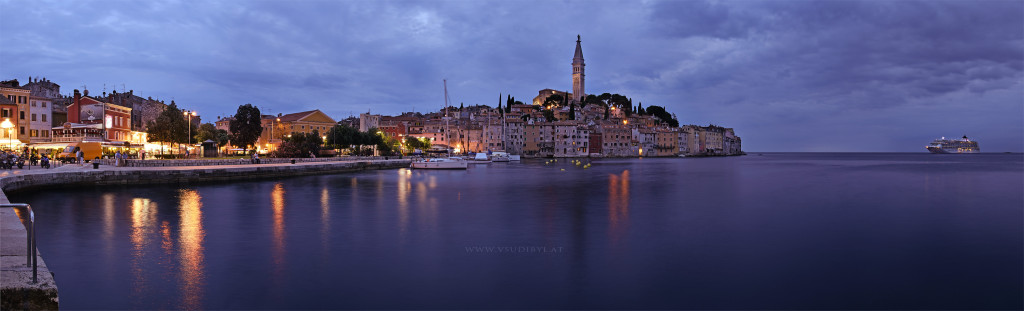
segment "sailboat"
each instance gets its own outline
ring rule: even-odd
[[[502,151],[497,151],[492,154],[492,162],[499,162],[520,161],[520,155],[515,155]],[[501,137],[502,141],[501,146],[503,150],[507,150],[508,145],[506,131],[507,123],[505,119],[504,113],[500,113],[499,118],[502,128]],[[501,94],[499,94],[499,110],[500,106]],[[507,105],[511,105],[510,103],[506,103]]]
[[[462,158],[456,157],[452,157],[450,154],[450,147],[449,150],[448,157],[444,158],[427,158],[415,160],[411,163],[410,167],[416,169],[468,169],[468,162]],[[445,135],[449,136],[448,109],[450,100],[446,85],[446,80],[444,80],[445,104]],[[446,143],[450,141],[450,135],[446,141]]]

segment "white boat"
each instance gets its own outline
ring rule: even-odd
[[[410,167],[416,169],[468,169],[468,162],[458,157],[450,157],[448,158],[427,158],[415,160],[411,163]]]
[[[494,162],[508,162],[510,161],[510,157],[508,153],[504,152],[493,152],[491,155],[491,161]]]
[[[411,168],[418,169],[468,169],[468,162],[464,159],[457,157],[452,157],[449,152],[449,157],[445,158],[424,158],[413,161],[410,165]],[[446,80],[444,80],[445,106],[445,133],[451,133],[448,130],[448,108],[450,100],[446,85]],[[450,135],[446,141],[451,141]]]
[[[521,161],[521,159],[520,155],[513,155],[511,154],[507,157],[509,157],[510,161]]]
[[[490,158],[488,157],[486,153],[479,152],[475,154],[475,155],[472,159],[468,159],[467,161],[468,163],[479,164],[483,164],[490,163],[492,162]]]

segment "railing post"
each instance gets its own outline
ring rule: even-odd
[[[38,266],[36,252],[36,244],[34,220],[34,212],[29,204],[18,203],[16,204],[0,204],[0,207],[20,208],[24,208],[28,213],[27,238],[26,240],[27,244],[27,266],[32,266],[32,283],[38,283],[37,274]]]

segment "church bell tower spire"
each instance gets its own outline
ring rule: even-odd
[[[572,78],[573,88],[572,100],[579,101],[582,97],[586,96],[584,85],[584,69],[585,65],[581,45],[581,37],[579,34],[577,37],[575,53],[572,64],[573,70]]]

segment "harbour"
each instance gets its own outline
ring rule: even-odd
[[[1022,159],[1021,154],[983,154],[947,157],[924,154],[866,154],[766,153],[758,157],[600,159],[587,170],[568,161],[531,160],[475,165],[466,170],[412,170],[407,168],[214,184],[182,185],[170,191],[164,186],[107,185],[52,191],[31,191],[12,194],[13,200],[32,203],[38,215],[40,249],[61,288],[61,308],[173,309],[328,308],[484,308],[498,304],[512,308],[595,308],[604,307],[677,308],[856,307],[911,305],[929,307],[981,306],[994,309],[1019,307],[1020,285],[1016,280],[1022,258],[1020,218]]]

